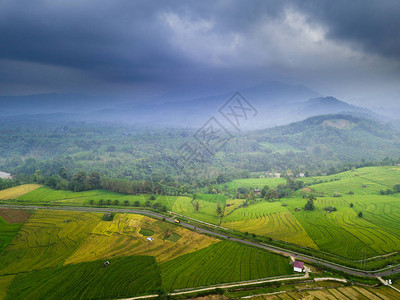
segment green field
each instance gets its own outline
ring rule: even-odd
[[[94,228],[100,220],[102,215],[98,214],[75,212],[49,211],[44,210],[42,211],[37,211],[22,227],[18,234],[7,247],[2,254],[0,262],[0,274],[13,274],[52,267],[64,262],[86,239],[88,235]]]
[[[277,185],[286,183],[286,180],[283,178],[250,178],[246,179],[237,179],[227,183],[218,185],[219,186],[221,190],[225,185],[227,186],[229,191],[234,193],[236,189],[239,188],[243,187],[248,189],[251,188],[255,189],[256,188],[262,189],[265,185],[269,186],[271,188],[276,187]]]
[[[71,299],[110,299],[128,297],[150,293],[156,293],[161,286],[161,279],[156,261],[152,256],[132,256],[131,257],[111,259],[108,267],[103,266],[104,261],[100,261],[88,262],[58,267],[31,272],[27,274],[20,274],[15,277],[8,289],[7,295],[5,299]]]
[[[210,285],[218,283],[234,282],[276,276],[293,273],[292,269],[287,258],[249,247],[234,243],[223,241],[196,252],[184,255],[160,265],[164,288],[170,290]]]
[[[172,207],[172,211],[195,219],[211,223],[216,224],[218,223],[219,219],[216,214],[217,206],[218,206],[217,202],[209,201],[211,198],[205,200],[197,199],[193,200],[192,198],[186,197],[179,197],[174,203]],[[197,202],[199,207],[198,212],[195,211],[195,205]],[[222,209],[224,208],[224,204],[221,204]],[[209,196],[214,196],[213,194]]]
[[[10,224],[5,221],[1,216],[0,218],[0,253],[2,253],[5,248],[10,244],[14,237],[15,237],[22,226],[22,224]]]

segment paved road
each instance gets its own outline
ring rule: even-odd
[[[395,269],[372,271],[366,271],[355,269],[329,262],[316,258],[310,257],[294,251],[279,249],[268,245],[232,237],[224,234],[207,229],[197,227],[191,224],[181,222],[180,225],[198,232],[215,236],[222,239],[226,239],[270,251],[285,256],[292,256],[299,260],[313,263],[317,263],[328,268],[359,276],[372,277],[380,277],[400,273],[400,267],[393,268]],[[112,208],[79,207],[60,206],[54,207],[31,206],[9,205],[1,205],[0,207],[7,208],[38,209],[60,210],[92,212],[108,212],[131,213],[146,215],[155,218],[160,219],[164,218],[170,222],[174,222],[174,218],[170,218],[158,213],[150,211],[130,209]]]

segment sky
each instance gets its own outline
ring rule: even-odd
[[[0,95],[15,95],[45,93],[76,93],[98,96],[125,97],[133,101],[142,101],[170,93],[185,93],[191,96],[210,95],[243,88],[265,81],[276,81],[307,86],[323,95],[331,95],[354,104],[366,106],[400,107],[400,2],[396,0],[358,0],[252,1],[180,1],[84,0],[80,1],[46,0],[1,0],[0,5]]]

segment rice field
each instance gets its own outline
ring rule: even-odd
[[[119,206],[124,206],[124,201],[128,201],[130,206],[132,206],[134,202],[139,201],[140,205],[144,206],[145,202],[150,199],[150,195],[125,195],[103,190],[95,190],[79,192],[66,191],[62,190],[53,190],[46,187],[42,187],[25,194],[17,198],[17,202],[27,204],[33,203],[38,204],[49,204],[72,205],[78,206],[83,205],[90,205],[90,201],[93,200],[95,205],[98,205],[99,201],[102,200],[106,201],[111,199],[112,203],[117,199],[119,202]],[[166,206],[170,210],[177,197],[171,196],[158,195],[156,200],[152,200],[152,203],[159,203]]]
[[[3,252],[0,259],[0,274],[13,274],[46,268],[53,267],[63,263],[86,239],[89,233],[93,230],[100,220],[101,214],[74,212],[40,210],[35,212],[32,216],[22,227],[16,236]]]
[[[178,197],[174,203],[172,207],[172,211],[195,219],[207,222],[214,224],[218,224],[219,220],[216,214],[218,203],[206,200],[197,199],[193,200],[188,197]],[[199,206],[198,212],[195,211],[195,206],[197,202]],[[222,209],[224,208],[224,204],[220,204]]]
[[[10,275],[6,276],[0,276],[0,300],[1,300],[5,299],[8,289],[9,286],[13,280],[15,276],[16,275]]]
[[[121,256],[138,255],[150,255],[155,257],[159,263],[160,262],[171,260],[181,255],[199,250],[218,242],[218,240],[177,226],[140,215],[128,214],[116,214],[112,222],[102,221],[96,226],[83,244],[67,259],[66,264],[104,259]],[[144,228],[153,232],[152,236],[153,240],[152,243],[145,238],[148,236],[141,233]],[[172,238],[174,235],[181,238]]]
[[[20,229],[22,226],[22,224],[11,224],[7,222],[1,217],[0,218],[0,254],[2,253],[4,249],[8,246],[17,234]]]
[[[42,187],[42,185],[34,184],[24,184],[26,185],[22,185],[3,190],[0,191],[0,200],[5,200],[16,199],[21,196],[25,194],[33,191],[41,187]]]
[[[222,189],[225,184],[227,186],[229,191],[233,192],[238,188],[243,187],[248,189],[251,188],[255,189],[256,188],[262,189],[265,185],[269,186],[271,188],[276,187],[277,185],[286,183],[286,180],[283,178],[271,178],[267,177],[269,178],[255,178],[241,179],[237,179],[227,183],[218,186]]]
[[[267,299],[265,300],[292,299],[317,299],[340,300],[356,299],[375,300],[379,300],[383,299],[385,300],[398,299],[399,293],[388,287],[380,287],[370,288],[355,286],[350,287],[343,287],[320,289],[304,289],[300,291],[295,291],[287,292],[283,291],[279,292],[266,293],[265,295],[253,297],[252,299],[256,300]]]
[[[224,216],[226,216],[228,215],[241,206],[245,201],[244,199],[229,199],[226,201],[226,205],[224,211]]]
[[[117,258],[109,260],[110,264],[108,267],[104,267],[104,260],[100,261],[88,262],[35,271],[27,274],[20,274],[16,276],[9,286],[5,299],[50,299],[110,299],[131,297],[144,294],[152,293],[156,293],[161,286],[161,279],[156,261],[152,256],[132,256],[131,257]]]
[[[189,254],[183,255],[173,260],[161,264],[160,267],[164,288],[167,290],[184,289],[182,288],[205,286],[220,283],[233,282],[284,275],[293,273],[292,268],[287,258],[232,242],[223,241],[206,248]]]

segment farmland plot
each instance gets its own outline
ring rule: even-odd
[[[101,215],[90,213],[39,210],[26,222],[13,240],[4,251],[0,259],[0,274],[11,274],[52,267],[64,262],[86,239],[88,235],[100,221]]]
[[[33,191],[41,187],[41,185],[35,184],[25,184],[0,191],[0,200],[4,200],[15,199],[25,194]]]
[[[157,261],[161,262],[173,259],[181,255],[204,248],[219,241],[217,240],[177,226],[140,215],[126,214],[116,214],[112,222],[102,221],[97,225],[84,243],[80,247],[66,262],[67,264],[95,260],[102,258],[106,259],[119,256],[138,255],[151,255],[156,257]],[[152,233],[153,241],[148,241],[143,233],[143,229]]]
[[[228,282],[234,282],[283,275],[292,274],[292,269],[287,258],[242,245],[225,241],[223,241],[206,248],[189,254],[183,255],[173,260],[164,263],[160,265],[164,287],[168,290],[179,289],[209,285]]]
[[[155,259],[149,256],[131,256],[131,257],[111,259],[108,267],[103,266],[104,261],[96,261],[70,265],[35,271],[25,274],[20,274],[16,276],[10,285],[5,299],[52,299],[56,300],[61,299],[111,299],[136,296],[138,295],[157,292],[161,285],[161,279]]]

